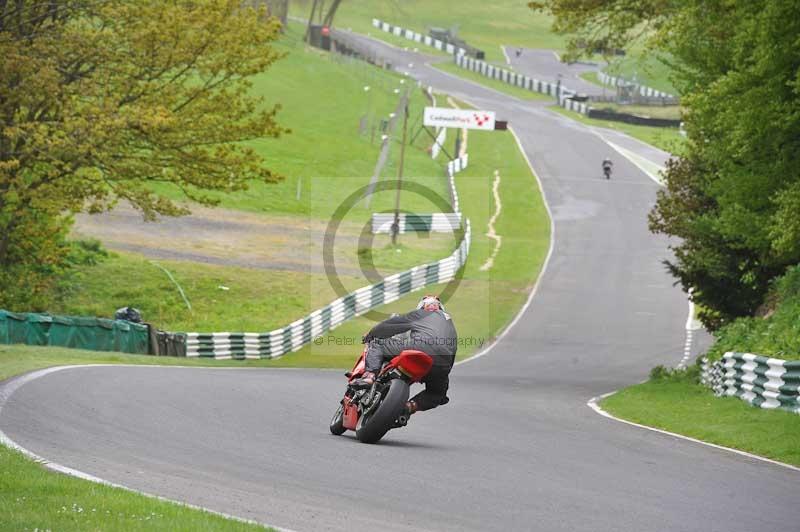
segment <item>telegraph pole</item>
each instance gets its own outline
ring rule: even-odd
[[[406,144],[407,140],[408,113],[408,89],[406,89],[403,99],[403,125],[402,140],[400,150],[400,159],[398,169],[397,187],[395,203],[394,222],[392,225],[392,244],[396,245],[399,230],[400,200],[403,174],[404,158]]]

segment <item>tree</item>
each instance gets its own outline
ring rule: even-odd
[[[281,56],[270,45],[278,37],[279,25],[274,19],[259,20],[259,13],[234,0],[54,0],[49,2],[0,0],[0,288],[0,307],[44,307],[49,286],[60,269],[65,268],[66,247],[64,239],[71,222],[71,214],[83,210],[98,212],[111,208],[118,200],[127,200],[149,220],[158,215],[180,215],[188,211],[156,191],[155,184],[168,183],[183,191],[187,198],[206,204],[216,203],[205,191],[232,191],[244,189],[250,179],[272,182],[280,179],[245,142],[252,139],[278,136],[286,130],[276,123],[277,106],[267,106],[251,93],[251,77],[264,71]]]
[[[669,62],[686,111],[684,118],[689,141],[684,158],[669,165],[665,185],[650,216],[651,231],[680,237],[681,242],[674,246],[675,257],[667,266],[704,310],[700,317],[712,330],[737,316],[752,315],[763,300],[772,279],[800,260],[800,46],[800,4],[791,0],[691,0],[630,2],[625,0],[550,0],[535,4],[555,15],[557,28],[577,31],[570,49],[579,54],[578,40],[595,44],[601,41],[623,46],[638,38]]]
[[[251,6],[257,9],[264,7],[266,15],[277,18],[281,24],[281,31],[284,32],[288,23],[289,0],[244,0],[243,5]]]
[[[325,0],[313,0],[310,14],[308,20],[304,40],[308,42],[310,38],[311,26],[316,24],[330,27],[333,23],[334,18],[337,11],[341,4],[341,0],[333,0],[326,13],[325,10]]]

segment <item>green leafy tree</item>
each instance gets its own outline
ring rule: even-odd
[[[689,144],[683,159],[669,165],[665,185],[649,218],[652,231],[680,237],[681,242],[674,247],[675,257],[667,266],[704,310],[700,317],[708,327],[716,328],[735,317],[752,314],[762,302],[772,279],[800,260],[800,40],[800,3],[792,0],[688,0],[631,2],[626,0],[552,0],[533,3],[554,15],[558,30],[574,32],[571,49],[577,55],[605,43],[622,47],[640,39],[672,66],[674,84],[681,93]]]
[[[188,210],[154,191],[154,184],[169,183],[180,188],[188,198],[208,205],[215,203],[205,192],[244,190],[249,180],[273,182],[279,179],[244,141],[270,136],[275,137],[286,131],[276,121],[277,106],[268,106],[250,92],[250,77],[264,71],[281,56],[270,45],[279,35],[279,22],[235,0],[98,0],[0,1],[0,307],[45,307],[52,282],[67,263],[67,247],[64,239],[75,211],[99,212],[110,208],[119,200],[127,200],[149,220],[158,215],[181,215]]]

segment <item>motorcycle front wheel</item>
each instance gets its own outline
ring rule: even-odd
[[[396,419],[402,412],[409,397],[410,388],[408,383],[397,377],[390,382],[389,389],[378,408],[368,416],[361,416],[356,427],[356,438],[363,443],[374,443],[380,440],[392,427]]]

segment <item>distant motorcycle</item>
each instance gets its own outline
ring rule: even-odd
[[[603,160],[602,165],[603,173],[606,179],[610,179],[612,171],[613,163],[610,158],[607,158]]]
[[[348,384],[343,398],[330,423],[330,432],[335,435],[340,435],[349,430],[355,431],[357,439],[364,443],[376,443],[391,429],[405,426],[409,420],[404,409],[409,398],[410,385],[423,379],[431,369],[433,362],[432,357],[422,351],[412,350],[405,350],[385,364],[376,377],[373,385],[367,388],[360,388],[352,385],[353,381],[361,377],[365,370],[365,360],[367,349],[366,345],[353,369],[345,374],[348,379]]]

